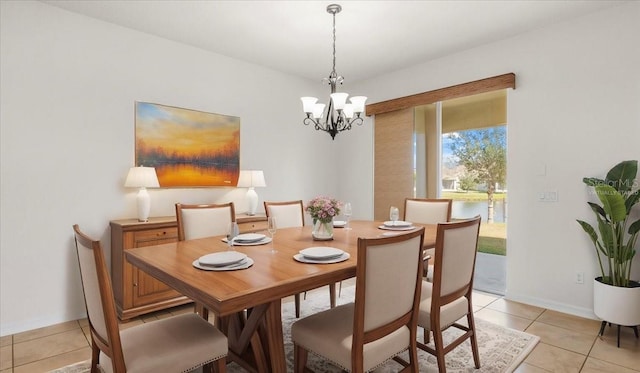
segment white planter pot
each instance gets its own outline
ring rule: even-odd
[[[594,279],[594,313],[601,319],[610,323],[625,326],[633,326],[640,325],[640,287],[631,288],[619,287],[604,284],[596,279]]]

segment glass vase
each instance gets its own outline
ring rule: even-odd
[[[312,234],[314,240],[333,240],[333,220],[327,221],[316,220],[314,223]]]

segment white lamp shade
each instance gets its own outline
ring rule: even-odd
[[[301,97],[301,100],[303,104],[303,111],[306,113],[313,113],[314,106],[318,100],[317,98],[313,97]]]
[[[263,170],[241,170],[239,175],[237,187],[266,187],[266,185]]]
[[[326,105],[324,104],[316,104],[314,105],[313,114],[313,118],[317,119],[322,118],[324,109]]]
[[[132,167],[129,171],[125,183],[124,187],[134,187],[155,188],[159,187],[159,183],[155,169],[156,168],[150,167],[145,167],[141,166],[139,167]]]
[[[350,101],[353,105],[355,114],[356,113],[360,113],[364,112],[365,104],[367,97],[365,96],[354,96],[350,98]]]
[[[347,93],[338,92],[336,93],[332,93],[330,96],[333,102],[334,106],[336,110],[341,110],[344,108],[348,95]]]
[[[343,111],[346,118],[350,119],[353,118],[354,113],[353,104],[345,104]]]

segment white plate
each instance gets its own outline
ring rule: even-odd
[[[400,231],[406,231],[416,229],[416,227],[414,226],[407,226],[397,227],[393,227],[382,225],[381,225],[377,228],[385,230]]]
[[[244,234],[241,234],[236,236],[234,240],[234,242],[248,243],[255,242],[262,240],[266,237],[264,234],[248,233]]]
[[[248,257],[239,262],[235,263],[231,265],[223,266],[204,266],[200,264],[198,260],[196,260],[191,264],[196,268],[208,271],[230,271],[237,270],[246,269],[252,266],[254,262],[251,258]]]
[[[263,245],[272,242],[272,238],[268,237],[264,237],[262,240],[251,242],[238,242],[234,240],[233,244],[235,245],[233,246],[248,246]],[[227,243],[227,241],[226,237],[222,240]]]
[[[329,259],[322,260],[318,259],[312,259],[305,256],[299,253],[293,256],[296,261],[304,263],[315,264],[328,264],[337,263],[345,261],[350,258],[350,254],[345,252],[342,255]]]
[[[205,255],[197,259],[198,263],[204,266],[226,266],[237,263],[241,261],[247,257],[246,254],[235,251],[225,251]]]
[[[394,221],[396,222],[390,221],[385,221],[384,224],[385,226],[390,227],[407,227],[412,225],[412,223],[411,222],[401,221]]]
[[[324,260],[332,258],[336,258],[344,253],[344,251],[336,248],[330,247],[313,247],[305,249],[299,251],[304,257],[315,260]]]
[[[338,220],[334,220],[333,222],[333,226],[339,228],[345,227],[347,222],[345,221]]]

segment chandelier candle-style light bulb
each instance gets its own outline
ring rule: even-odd
[[[350,98],[351,104],[347,104],[348,93],[337,92],[337,85],[343,83],[344,78],[336,73],[335,65],[336,63],[336,38],[335,17],[343,8],[337,4],[330,4],[327,8],[327,12],[333,16],[333,68],[328,78],[322,80],[330,85],[330,99],[328,105],[317,103],[318,99],[314,97],[301,97],[301,99],[306,116],[302,123],[306,125],[313,124],[316,130],[321,130],[329,133],[333,140],[338,132],[351,129],[352,124],[362,125],[364,119],[360,116],[365,112],[365,102],[368,97],[362,96],[355,96]]]

